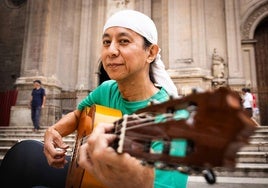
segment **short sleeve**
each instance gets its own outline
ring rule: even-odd
[[[186,188],[187,186],[188,175],[186,174],[184,174],[174,170],[173,171],[167,170],[165,170],[155,169],[155,173],[154,188]]]

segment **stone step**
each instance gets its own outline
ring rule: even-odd
[[[0,159],[1,161],[4,157],[7,151],[14,145],[19,142],[25,140],[29,140],[27,139],[18,139],[6,138],[8,139],[4,138],[1,138],[0,141],[1,145],[0,143]],[[70,146],[69,147],[67,150],[67,155],[72,155],[73,150],[74,148],[75,140],[71,139],[63,138],[63,141]],[[43,139],[35,139],[31,138],[29,139],[36,140],[43,142]]]
[[[256,142],[254,141],[247,145],[241,148],[240,151],[261,151],[265,152],[264,151],[268,152],[268,139],[267,141],[261,142]]]
[[[24,139],[12,138],[0,138],[0,146],[4,146],[11,147],[15,144],[23,140],[33,139],[31,138]],[[71,146],[69,147],[73,147],[73,146],[75,142],[75,139],[69,138],[63,138],[63,141],[67,143],[69,145]],[[39,140],[39,141],[43,142],[43,138],[39,139],[35,139],[35,140]]]
[[[0,130],[33,130],[33,127],[31,126],[0,126]],[[44,130],[48,128],[49,127],[42,127],[41,125],[40,130]]]
[[[45,131],[46,130],[40,130],[36,132],[35,132],[32,130],[9,130],[3,131],[4,130],[0,131],[0,135],[6,135],[4,134],[8,135],[12,135],[23,134],[27,134],[25,135],[29,134],[33,134],[44,135]]]
[[[38,133],[40,132],[36,133],[32,132],[33,133],[13,133],[7,134],[3,133],[5,134],[0,134],[0,138],[10,138],[25,139],[29,138],[36,139],[43,139],[44,137],[44,133]],[[75,139],[75,135],[73,134],[69,135],[65,138],[74,139]]]
[[[207,184],[206,180],[201,176],[189,176],[188,180],[188,184],[187,188],[206,188],[210,187],[215,188],[267,188],[268,186],[268,181],[267,177],[265,178],[261,178],[257,177],[255,178],[249,177],[251,178],[243,177],[230,177],[232,176],[224,177],[216,177],[216,183],[212,185]]]
[[[241,148],[241,149],[237,154],[237,165],[235,169],[217,168],[214,169],[216,175],[222,177],[231,177],[229,176],[238,177],[268,177],[268,165],[267,163],[268,159],[267,155],[268,151],[268,127],[259,127],[256,131],[252,136],[249,144]],[[32,127],[26,127],[0,127],[0,161],[4,157],[5,153],[15,144],[19,141],[26,139],[36,139],[43,142],[44,131],[45,133],[46,128],[42,128],[37,132],[33,132]],[[70,145],[67,154],[72,156],[73,147],[75,143],[75,134],[71,134],[73,135],[64,138],[65,142]]]
[[[268,152],[238,152],[237,155],[237,162],[240,163],[268,163]],[[3,158],[3,157],[8,150],[14,145],[23,140],[17,139],[0,139],[0,159]],[[75,144],[74,140],[66,139],[64,139],[64,142],[70,146],[68,150],[69,152],[70,154],[74,148],[74,144]],[[43,140],[38,140],[41,141]]]
[[[3,146],[10,147],[19,142],[20,140],[21,139],[13,138],[0,138],[0,146]]]
[[[252,135],[249,140],[249,142],[264,142],[268,140],[268,135]]]
[[[238,152],[237,155],[237,162],[240,163],[268,163],[268,152],[251,152],[253,151],[249,152],[248,151],[246,152]]]
[[[10,148],[11,147],[6,147],[0,146],[0,160],[3,160],[5,155],[8,151]],[[67,151],[66,155],[71,156],[72,156],[73,152],[74,151],[70,148],[68,148]]]
[[[233,169],[224,168],[220,167],[214,168],[214,169],[216,176],[227,177],[259,177],[263,178],[268,177],[268,164],[266,163],[237,163],[235,168]]]
[[[10,148],[9,146],[0,146],[0,160],[2,160],[3,159],[5,155],[8,151]]]

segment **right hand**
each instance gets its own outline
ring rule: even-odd
[[[110,133],[114,126],[113,124],[99,123],[90,135],[86,143],[82,145],[79,149],[77,161],[79,166],[83,168],[103,183],[106,187],[113,188],[138,188],[148,188],[153,187],[154,177],[154,171],[152,167],[146,166],[141,165],[141,161],[133,157],[126,153],[119,154],[110,146],[113,142],[116,137],[115,135]]]
[[[56,131],[53,127],[49,127],[46,131],[44,137],[44,153],[47,159],[49,165],[56,168],[64,168],[64,166],[67,162],[66,157],[66,153],[67,149],[69,146],[63,142],[62,137],[57,130]]]

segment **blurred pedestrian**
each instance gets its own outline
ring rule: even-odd
[[[41,87],[41,82],[40,80],[36,80],[32,82],[34,87],[31,94],[32,97],[31,98],[30,104],[31,110],[31,118],[33,123],[34,129],[34,131],[38,131],[40,128],[39,124],[41,113],[41,109],[44,108],[46,99],[46,96],[45,89]]]
[[[243,107],[245,110],[247,115],[251,118],[253,114],[253,96],[250,92],[250,89],[248,88],[242,88],[242,101]]]

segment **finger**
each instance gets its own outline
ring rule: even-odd
[[[55,132],[55,137],[54,137],[52,142],[54,146],[54,148],[59,148],[66,152],[66,151],[69,147],[69,145],[67,145],[67,144],[63,142],[61,135],[56,131]]]
[[[101,134],[103,135],[99,135],[99,136],[95,141],[95,143],[88,142],[91,144],[87,144],[87,153],[90,155],[92,163],[94,164],[94,168],[96,168],[96,164],[100,163],[101,166],[101,164],[105,165],[110,163],[102,160],[104,156],[114,156],[114,157],[118,156],[118,155],[115,150],[111,147],[110,146],[110,142],[113,141],[116,136],[111,134]]]
[[[113,131],[114,125],[111,123],[99,123],[94,129],[92,134],[96,134],[107,133],[111,132],[112,129]]]
[[[65,155],[67,151],[66,149],[55,148],[54,143],[53,143],[48,142],[44,143],[44,152],[46,156],[47,157],[51,157],[49,158],[56,159],[65,158]]]
[[[44,151],[46,155],[47,156],[51,156],[53,158],[59,158],[65,156],[65,153],[68,151],[65,149],[55,148],[54,144],[55,145],[56,144],[47,142],[45,143],[44,144]]]
[[[55,139],[53,143],[56,149],[58,149],[59,153],[60,151],[65,152],[66,152],[69,147],[69,145],[67,145],[67,144],[63,142],[62,138],[58,139]]]
[[[66,157],[58,158],[57,159],[50,157],[52,156],[47,156],[47,161],[50,167],[51,166],[57,168],[63,168],[64,166],[67,162],[68,161],[64,158]]]
[[[63,142],[62,137],[59,133],[58,131],[53,128],[48,128],[45,133],[44,138],[45,138],[44,142],[46,145],[46,143],[50,144],[48,143],[53,143],[54,147],[57,148],[57,147],[63,149],[67,149],[69,146]]]
[[[79,148],[78,152],[77,161],[77,162],[79,166],[80,166],[89,172],[94,173],[93,166],[93,164],[90,158],[90,156],[87,151],[87,147],[88,147],[87,143],[83,145]]]
[[[65,154],[67,151],[68,145],[62,142],[62,138],[61,137],[58,133],[57,131],[50,131],[45,134],[44,147],[45,150],[47,155],[52,155],[53,158],[55,158],[59,156],[65,156]]]
[[[87,141],[91,149],[94,150],[94,144],[96,140],[97,140],[99,136],[100,138],[100,135],[104,135],[106,132],[110,132],[113,128],[114,127],[113,124],[105,123],[101,123],[95,128],[94,128],[93,132],[92,132]]]

